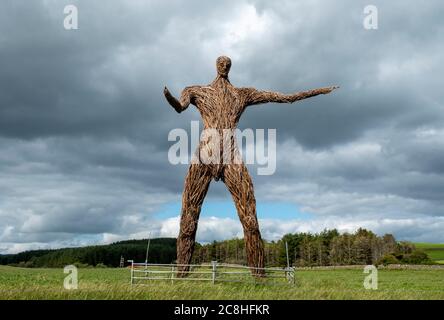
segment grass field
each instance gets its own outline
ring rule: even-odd
[[[378,270],[379,286],[378,290],[364,290],[363,282],[365,275],[361,269],[340,269],[302,270],[296,272],[297,284],[291,285],[283,282],[279,284],[229,283],[218,283],[214,285],[209,283],[177,281],[172,284],[168,281],[152,281],[144,285],[130,285],[130,271],[126,269],[79,269],[79,288],[75,290],[67,290],[63,288],[63,282],[65,275],[62,269],[29,269],[0,266],[0,299],[231,299],[363,299],[444,299],[444,269],[430,270]]]
[[[441,264],[444,264],[444,244],[423,243],[415,243],[415,246],[420,249],[427,253],[428,256],[434,261]]]

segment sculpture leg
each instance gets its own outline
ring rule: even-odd
[[[190,264],[191,261],[195,243],[195,239],[201,207],[208,190],[212,177],[208,166],[201,164],[192,164],[189,169],[186,177],[182,200],[182,209],[179,235],[177,241],[177,264]],[[189,268],[178,266],[178,276],[185,276]]]
[[[256,204],[253,186],[251,178],[244,164],[231,164],[226,166],[224,173],[224,181],[232,196],[236,206],[238,214],[242,224],[244,232],[244,236],[248,265],[251,267],[260,268],[264,268],[264,248],[260,233],[256,212]],[[255,276],[263,276],[265,270],[257,269],[252,272]]]

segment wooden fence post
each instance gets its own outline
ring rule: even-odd
[[[290,273],[292,276],[292,284],[294,285],[296,283],[295,272],[295,267],[291,267],[290,269],[291,269]]]
[[[134,281],[134,261],[132,260],[130,260],[131,264],[131,279],[130,284],[133,285]]]
[[[216,278],[216,277],[217,261],[212,261],[212,283],[215,284]]]

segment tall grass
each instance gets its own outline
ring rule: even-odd
[[[168,281],[152,281],[130,286],[130,271],[126,269],[79,269],[79,288],[75,290],[67,290],[63,288],[63,282],[65,275],[62,269],[28,269],[8,267],[0,267],[0,299],[160,299],[232,299],[236,300],[249,299],[402,299],[444,299],[444,270],[379,270],[379,290],[367,290],[363,288],[364,272],[358,269],[306,270],[296,272],[297,281],[296,285],[279,282],[275,284],[233,283],[220,283],[176,281],[172,284]]]

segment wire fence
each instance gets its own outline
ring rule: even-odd
[[[296,284],[295,267],[279,268],[258,268],[232,264],[220,263],[213,261],[209,264],[167,264],[139,263],[129,260],[131,264],[130,268],[131,276],[131,285],[146,283],[146,281],[169,281],[173,283],[176,281],[206,281],[214,284],[217,282],[265,282],[271,280]]]

